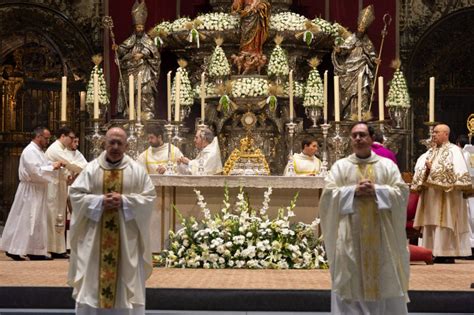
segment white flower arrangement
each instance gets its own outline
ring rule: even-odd
[[[168,21],[164,21],[154,26],[153,29],[156,33],[163,32],[168,33],[172,31],[172,23]]]
[[[180,97],[180,105],[183,106],[192,106],[194,102],[193,91],[190,80],[189,81],[188,71],[183,67],[178,67],[177,72],[181,73]],[[175,95],[176,75],[173,80],[171,94],[171,100],[172,104],[175,104]]]
[[[250,77],[246,78],[240,78],[232,82],[232,90],[231,97],[239,97],[243,98],[248,97],[253,97],[268,96],[268,82],[266,79],[258,78],[253,78]]]
[[[315,236],[314,231],[319,222],[315,221],[310,225],[302,223],[290,224],[289,220],[294,214],[296,195],[287,208],[280,208],[277,218],[270,220],[267,214],[272,189],[268,188],[264,195],[264,200],[261,207],[258,211],[251,207],[246,198],[242,189],[237,196],[235,204],[231,206],[228,190],[226,186],[224,195],[223,206],[219,213],[211,215],[204,198],[199,191],[195,190],[200,208],[203,213],[203,219],[199,221],[193,218],[181,218],[183,227],[175,233],[170,232],[170,244],[169,249],[163,251],[161,256],[155,256],[155,261],[159,264],[174,268],[244,268],[261,269],[265,268],[282,269],[294,268],[299,269],[327,268],[327,262],[324,247],[321,239]]]
[[[216,84],[212,82],[206,82],[205,87],[206,98],[209,97],[215,97],[217,96],[216,89]],[[194,97],[195,98],[200,98],[201,96],[201,85],[199,82],[198,85],[197,83],[193,89]]]
[[[230,65],[224,51],[221,46],[222,42],[221,37],[216,40],[216,46],[209,60],[208,72],[209,76],[214,77],[226,76],[230,75],[231,71]]]
[[[109,98],[109,94],[107,90],[107,86],[105,80],[102,68],[98,65],[95,65],[91,72],[90,79],[88,83],[87,89],[86,104],[92,105],[94,101],[94,89],[93,82],[94,74],[98,74],[98,82],[99,88],[98,86],[99,105],[108,105],[110,102]]]
[[[290,12],[282,12],[270,16],[270,28],[279,31],[298,31],[305,30],[305,22],[309,20],[305,17],[296,13]]]
[[[319,59],[315,57],[310,60],[309,63],[312,69],[309,73],[304,93],[304,97],[303,106],[306,107],[323,107],[323,83],[319,74],[317,67],[320,63]]]
[[[294,87],[293,88],[294,97],[296,97],[303,98],[304,96],[305,89],[304,84],[303,82],[295,81],[293,83]],[[285,82],[283,85],[283,92],[284,96],[288,97],[289,95],[289,86],[288,82]]]
[[[222,31],[231,29],[235,29],[239,28],[240,20],[238,16],[227,13],[217,12],[210,13],[204,14],[197,16],[197,19],[203,23],[197,29],[204,30],[211,30]]]
[[[320,31],[324,33],[333,37],[334,39],[335,44],[337,45],[341,44],[344,40],[339,33],[339,29],[341,26],[337,23],[332,24],[328,21],[317,17],[311,21],[315,24],[320,28]]]
[[[176,32],[186,30],[186,24],[192,21],[191,20],[189,17],[184,17],[176,20],[171,23],[169,28],[169,32]]]
[[[398,63],[395,70],[393,78],[389,83],[389,89],[386,102],[386,107],[410,107],[410,99],[406,82],[405,78],[402,71],[400,71],[400,64]]]
[[[268,65],[268,75],[273,76],[287,76],[289,73],[289,68],[287,52],[281,47],[281,43],[283,38],[277,35],[276,40],[275,38],[276,45],[272,51]]]

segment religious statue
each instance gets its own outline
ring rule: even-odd
[[[241,20],[241,32],[240,51],[239,55],[232,55],[233,62],[237,66],[239,74],[247,74],[251,72],[255,72],[260,73],[262,67],[266,64],[267,58],[263,53],[262,47],[268,37],[269,28],[270,4],[267,0],[234,0],[232,6],[232,12],[240,14]]]
[[[367,119],[368,112],[373,84],[374,76],[374,71],[377,61],[375,49],[372,43],[365,32],[374,19],[374,9],[372,4],[361,11],[359,15],[357,31],[346,38],[343,43],[335,48],[332,54],[335,75],[340,76],[341,98],[342,109],[344,119],[349,119],[356,120],[358,112],[358,76],[362,73],[361,104],[363,119]]]
[[[147,17],[147,10],[145,0],[137,0],[132,8],[132,18],[134,23],[135,29],[134,33],[121,44],[118,46],[113,44],[113,49],[117,50],[119,57],[120,67],[122,72],[123,78],[119,83],[118,98],[118,111],[127,115],[128,111],[128,101],[129,75],[134,75],[135,93],[135,98],[137,97],[138,85],[138,76],[141,75],[141,100],[142,118],[145,120],[153,119],[155,110],[155,96],[157,92],[157,83],[159,78],[161,59],[159,51],[153,41],[145,31],[145,24]]]

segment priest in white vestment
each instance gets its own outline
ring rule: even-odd
[[[434,147],[430,149],[419,158],[416,164],[412,185],[412,189],[420,191],[420,195],[413,227],[422,229],[422,246],[432,250],[435,263],[454,263],[454,257],[471,256],[469,225],[466,201],[463,197],[463,190],[469,190],[472,186],[471,179],[461,149],[448,141],[450,130],[447,125],[441,124],[435,127],[433,133],[433,141]]]
[[[409,267],[409,255],[405,230],[406,218],[406,209],[409,191],[401,176],[397,167],[392,161],[377,155],[371,151],[373,129],[364,123],[356,123],[351,130],[351,140],[354,153],[348,157],[337,161],[331,168],[320,200],[321,226],[331,274],[332,285],[331,302],[332,314],[348,314],[397,315],[407,314]]]
[[[68,180],[74,173],[78,173],[82,170],[81,166],[73,161],[70,151],[75,134],[71,128],[64,126],[57,131],[57,139],[54,143],[50,145],[45,154],[48,159],[53,162],[61,160],[65,162],[65,167],[59,171],[58,180],[48,184],[48,252],[50,252],[52,258],[68,258],[66,251],[66,241],[65,237],[67,201],[68,195]]]
[[[147,128],[147,138],[150,146],[137,157],[137,162],[146,168],[148,174],[163,174],[166,170],[166,166],[169,159],[175,163],[183,156],[182,152],[174,145],[164,142],[163,138],[164,133],[162,128],[158,126],[151,126]]]
[[[69,285],[73,287],[73,297],[76,302],[76,313],[81,315],[106,314],[134,315],[145,314],[145,282],[152,274],[152,255],[150,249],[149,227],[155,196],[155,189],[149,176],[141,166],[125,154],[127,147],[127,136],[123,129],[115,127],[108,130],[106,136],[105,151],[96,159],[87,165],[70,188],[70,197],[73,209],[71,224],[71,253],[68,280]]]
[[[316,139],[308,137],[302,140],[302,153],[295,153],[293,156],[293,168],[296,176],[316,176],[320,171],[321,166],[321,162],[315,155],[318,150],[318,144]],[[289,165],[287,165],[284,172],[284,176],[288,176],[288,171]]]
[[[34,130],[34,138],[30,143],[23,151],[20,157],[18,174],[20,182],[7,220],[5,226],[0,244],[0,249],[4,250],[9,257],[15,260],[26,260],[22,256],[27,255],[33,260],[46,259],[47,249],[47,188],[49,182],[56,180],[57,176],[57,170],[64,164],[59,161],[53,163],[47,159],[43,151],[47,146],[51,135],[49,130],[43,127],[39,127]]]
[[[182,174],[199,175],[213,175],[220,174],[223,170],[219,146],[217,137],[214,137],[214,133],[208,128],[204,128],[197,131],[194,138],[194,142],[197,149],[200,150],[195,159],[191,160],[185,157],[178,159],[178,172]]]

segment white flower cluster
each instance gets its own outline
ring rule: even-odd
[[[209,61],[208,72],[209,76],[214,77],[222,76],[226,76],[230,74],[231,70],[230,65],[224,51],[221,46],[216,46],[211,56]]]
[[[305,22],[309,20],[305,17],[296,13],[290,12],[281,12],[270,17],[270,29],[274,29],[278,31],[300,31],[305,30]]]
[[[94,89],[93,82],[94,74],[98,74],[98,82],[99,86],[98,88],[99,104],[106,105],[110,103],[109,94],[107,90],[107,87],[101,66],[96,65],[92,68],[90,79],[88,83],[87,89],[86,104],[93,104],[94,100]]]
[[[311,22],[319,26],[320,30],[320,31],[333,37],[336,45],[340,44],[343,42],[343,38],[339,35],[339,29],[340,25],[337,23],[332,24],[328,21],[317,17]]]
[[[294,87],[293,89],[294,97],[304,98],[304,91],[305,90],[304,83],[296,81],[293,82]],[[286,82],[283,84],[284,94],[286,96],[290,95],[289,94],[289,86],[288,82]]]
[[[391,107],[410,107],[410,99],[407,86],[405,76],[404,78],[403,72],[398,69],[396,69],[392,80],[389,84],[389,90],[386,103],[386,106]]]
[[[286,76],[289,74],[289,70],[288,59],[286,51],[279,45],[276,45],[271,54],[268,66],[268,75],[281,76]]]
[[[293,268],[298,269],[327,268],[324,248],[321,240],[315,236],[314,231],[318,222],[309,225],[302,223],[290,224],[289,217],[294,216],[295,198],[286,209],[281,208],[277,218],[269,219],[266,213],[270,203],[271,187],[265,192],[263,205],[259,211],[255,210],[249,205],[241,188],[233,208],[230,203],[228,190],[226,187],[223,203],[223,207],[218,214],[212,216],[200,192],[196,191],[199,205],[203,213],[204,218],[201,222],[193,218],[182,218],[183,228],[175,233],[170,232],[170,245],[168,250],[163,251],[162,256],[154,257],[158,264],[176,268],[263,268],[284,269]]]
[[[209,97],[215,97],[217,96],[216,91],[216,84],[212,82],[206,82],[205,87],[206,94],[206,98]],[[201,96],[201,86],[200,82],[197,84],[196,84],[193,90],[194,92],[194,97],[196,98],[200,98]]]
[[[172,23],[168,21],[164,21],[154,26],[154,31],[159,32],[163,32],[161,31],[168,33],[172,31]]]
[[[232,97],[253,97],[268,96],[268,83],[266,79],[258,78],[252,78],[240,78],[236,80],[232,81]]]
[[[323,107],[323,84],[321,78],[317,69],[312,69],[309,74],[304,93],[304,97],[303,106],[306,107]]]
[[[191,22],[191,19],[187,17],[183,17],[176,20],[171,23],[169,28],[169,32],[175,32],[182,31],[186,29],[185,26],[186,23]]]
[[[179,67],[176,71],[181,73],[180,97],[180,105],[183,106],[192,106],[194,102],[193,91],[189,78],[187,70],[185,68]],[[175,101],[175,95],[176,75],[173,80],[172,86],[171,97],[171,101],[174,105]]]
[[[238,28],[240,24],[240,20],[238,16],[220,12],[212,12],[214,13],[209,13],[197,16],[197,19],[203,23],[197,28],[200,29],[211,30],[222,31],[230,29],[234,29]]]

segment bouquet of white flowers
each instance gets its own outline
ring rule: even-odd
[[[209,76],[214,77],[229,76],[231,71],[230,65],[224,51],[221,46],[223,42],[223,38],[219,37],[215,39],[216,47],[211,56],[209,61],[208,72]]]
[[[294,216],[294,209],[297,196],[293,199],[288,207],[280,209],[277,218],[269,219],[267,212],[269,205],[272,188],[268,188],[264,195],[262,206],[258,211],[251,207],[242,188],[233,207],[230,202],[229,193],[226,186],[222,209],[216,215],[211,215],[204,198],[199,191],[195,190],[200,208],[204,218],[199,221],[194,218],[181,218],[183,227],[175,233],[170,232],[170,242],[169,249],[163,251],[161,256],[154,256],[156,262],[167,267],[182,268],[263,268],[284,269],[293,268],[298,269],[327,268],[327,263],[324,247],[321,239],[316,237],[314,232],[320,220],[315,221],[310,225],[302,223],[291,224],[288,219]]]
[[[273,76],[287,76],[289,73],[289,67],[287,54],[285,50],[280,46],[283,40],[283,36],[277,35],[274,40],[276,45],[271,54],[268,66],[268,75]]]
[[[86,104],[92,105],[94,101],[94,89],[93,84],[94,74],[98,74],[98,88],[99,104],[103,107],[110,103],[109,95],[102,68],[99,66],[102,61],[102,55],[95,55],[91,58],[95,65],[92,70],[91,73],[87,88]],[[92,113],[93,111],[90,105],[89,112]]]
[[[187,62],[181,58],[177,63],[181,66],[176,70],[181,74],[180,96],[180,106],[192,106],[194,102],[193,91],[190,80],[189,81],[188,71],[184,68],[187,66]],[[171,101],[174,105],[175,101],[175,97],[176,75],[173,80],[171,94]]]
[[[305,29],[305,22],[309,20],[305,17],[296,13],[290,12],[283,12],[272,15],[270,19],[270,26],[269,24],[270,29],[274,29],[278,31],[299,31]]]
[[[255,78],[248,77],[244,78],[240,78],[232,82],[232,97],[253,97],[268,96],[268,80],[261,78]]]
[[[323,107],[323,84],[317,68],[320,62],[318,58],[315,57],[310,60],[309,63],[312,69],[310,70],[304,93],[304,97],[303,106],[306,107]]]
[[[205,85],[205,92],[206,98],[209,97],[215,97],[217,96],[216,89],[216,84],[212,82],[206,82]],[[198,100],[201,96],[201,84],[200,82],[196,84],[193,89],[194,98],[198,98]]]
[[[294,97],[304,98],[304,91],[305,90],[304,83],[302,82],[294,81],[293,84],[293,89]],[[283,85],[283,95],[287,97],[289,96],[289,83],[287,82],[286,81]]]
[[[232,29],[237,29],[240,24],[240,20],[237,15],[232,15],[228,13],[218,12],[214,12],[210,13],[203,14],[198,16],[197,19],[203,23],[197,29],[211,30],[222,31]]]
[[[342,44],[343,40],[344,40],[340,34],[339,30],[341,26],[337,23],[331,24],[330,22],[320,18],[316,17],[312,22],[318,26],[320,30],[320,31],[333,37],[336,45]]]
[[[403,73],[400,69],[401,64],[399,60],[392,61],[392,66],[395,70],[393,78],[389,83],[389,89],[386,104],[387,107],[410,107],[410,99],[407,86],[405,77],[404,77]]]

